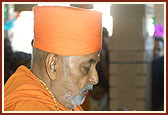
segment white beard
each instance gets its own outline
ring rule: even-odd
[[[83,102],[85,101],[86,96],[83,96],[81,95],[83,91],[88,90],[92,90],[93,89],[93,85],[91,84],[87,84],[80,92],[79,94],[73,97],[70,96],[70,92],[68,92],[65,96],[70,103],[74,106],[73,109],[76,105],[80,105],[84,103]]]

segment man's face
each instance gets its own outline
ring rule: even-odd
[[[74,106],[82,104],[84,101],[88,92],[88,90],[92,90],[93,88],[93,83],[95,86],[98,82],[98,77],[96,69],[96,65],[99,60],[99,51],[97,52],[89,55],[75,56],[69,56],[68,58],[64,59],[62,59],[62,66],[60,66],[60,68],[62,72],[57,75],[60,75],[59,78],[58,82],[59,80],[61,83],[61,90],[63,93],[61,97],[60,98],[67,101],[73,105]]]

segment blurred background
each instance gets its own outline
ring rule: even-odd
[[[70,6],[100,11],[103,13],[102,32],[103,37],[101,57],[101,61],[97,65],[98,72],[100,81],[88,95],[85,102],[82,106],[84,110],[89,111],[159,111],[163,111],[164,109],[164,61],[164,42],[166,42],[166,38],[164,36],[164,8],[166,7],[164,3],[156,4],[131,4],[95,3],[84,4],[78,3],[74,4],[66,3],[61,4],[59,3],[50,3],[46,4],[42,3],[36,4],[17,4],[5,3],[3,6],[4,16],[3,14],[4,22],[4,34],[3,38],[4,52],[4,84],[20,65],[25,65],[30,68],[32,49],[32,45],[34,37],[33,28],[33,15],[32,8],[36,5],[42,6],[47,5]]]

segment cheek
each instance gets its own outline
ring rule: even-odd
[[[89,81],[89,75],[84,75],[86,76],[81,76],[83,77],[79,80],[78,84],[79,83],[80,92],[83,88],[84,88]]]
[[[72,80],[73,80],[72,83],[73,87],[76,87],[72,89],[74,89],[74,93],[75,92],[78,94],[82,89],[83,88],[84,88],[88,81],[88,76],[84,76],[79,72],[81,71],[77,72],[71,72]]]
[[[71,83],[74,88],[74,89],[79,90],[80,81],[80,77],[79,73],[75,72],[71,72],[70,74],[71,78],[70,76],[71,80]]]
[[[77,86],[75,81],[73,81],[75,80],[70,77],[68,75],[66,78],[61,81],[63,81],[62,84],[62,92],[64,92],[64,94],[68,94],[73,97],[74,96],[76,95],[78,90],[78,86]]]
[[[76,74],[72,72],[70,72],[70,74],[68,76],[64,77],[63,82],[64,80],[63,84],[65,93],[68,93],[69,92],[71,96],[76,96],[77,95],[79,91],[79,87],[78,80],[75,76]]]

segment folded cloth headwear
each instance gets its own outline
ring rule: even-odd
[[[54,6],[36,6],[33,8],[34,14],[34,40],[33,47],[48,52],[52,52],[59,55],[68,56],[85,55],[93,53],[101,49],[102,39],[102,13],[97,11],[90,10],[72,7]]]

